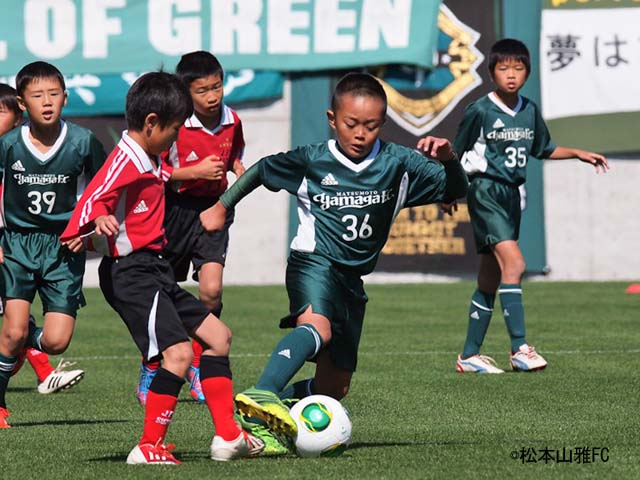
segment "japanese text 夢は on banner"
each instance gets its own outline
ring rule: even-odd
[[[582,147],[608,153],[639,152],[640,148],[634,128],[640,121],[640,52],[640,38],[637,27],[640,23],[640,3],[626,2],[622,7],[620,2],[601,0],[597,2],[560,2],[551,0],[547,2],[542,14],[542,27],[540,42],[542,111],[556,143]]]

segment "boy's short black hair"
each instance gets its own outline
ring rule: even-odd
[[[139,131],[143,130],[146,117],[153,112],[157,115],[160,127],[165,128],[169,123],[186,120],[193,113],[193,103],[187,87],[175,75],[164,72],[151,72],[143,75],[136,80],[127,93],[125,112],[128,128],[133,131]]]
[[[14,88],[9,85],[4,83],[0,83],[0,105],[2,105],[9,110],[13,111],[17,118],[22,118],[22,112],[19,106],[16,97],[18,92]]]
[[[521,62],[525,65],[527,76],[531,73],[530,56],[529,51],[524,43],[519,40],[510,38],[506,38],[498,41],[492,46],[489,55],[488,66],[489,72],[492,76],[497,63],[509,59]]]
[[[64,78],[61,72],[53,65],[43,61],[37,61],[26,65],[19,71],[16,77],[16,88],[18,96],[23,96],[25,90],[35,79],[50,78],[56,79],[60,84],[63,91],[66,90]]]
[[[343,76],[338,82],[334,90],[331,101],[331,109],[335,112],[338,108],[340,98],[346,94],[351,94],[357,96],[367,96],[381,99],[384,104],[384,110],[386,113],[387,105],[387,97],[383,87],[377,79],[369,74],[352,72]]]
[[[183,55],[176,67],[176,74],[188,87],[195,80],[213,75],[220,74],[221,81],[225,78],[222,66],[216,57],[208,51],[195,51]]]

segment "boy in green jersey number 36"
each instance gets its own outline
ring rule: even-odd
[[[489,55],[489,72],[496,86],[495,90],[467,107],[453,146],[471,180],[468,196],[468,204],[477,250],[481,257],[476,289],[471,300],[466,341],[463,350],[456,363],[456,370],[461,373],[503,373],[492,358],[479,353],[491,318],[496,292],[498,293],[511,343],[510,365],[514,371],[534,371],[544,369],[548,363],[525,339],[524,313],[522,299],[521,278],[525,270],[525,262],[518,245],[521,212],[519,186],[525,182],[526,164],[530,158],[570,159],[575,158],[594,166],[597,172],[608,169],[607,158],[595,153],[554,145],[537,106],[531,101],[518,93],[530,74],[530,59],[528,50],[522,42],[512,39],[503,39],[494,44]]]
[[[466,193],[468,183],[465,175],[448,139],[429,137],[421,140],[417,146],[435,161],[410,148],[380,141],[378,137],[386,116],[386,95],[380,83],[369,74],[351,73],[342,78],[336,86],[327,116],[336,138],[322,143],[300,147],[295,150],[266,157],[253,166],[221,197],[219,202],[200,215],[206,230],[222,229],[226,213],[243,197],[261,184],[274,191],[284,189],[297,197],[300,224],[296,236],[292,241],[286,276],[286,284],[290,302],[290,314],[281,321],[280,326],[294,328],[278,343],[255,387],[236,395],[236,405],[244,415],[262,420],[267,423],[250,430],[266,442],[265,453],[279,453],[268,436],[272,433],[294,438],[297,428],[281,399],[300,398],[315,393],[328,395],[340,400],[346,395],[357,363],[357,354],[367,299],[361,277],[371,272],[386,241],[393,221],[400,209],[458,198]],[[316,362],[315,377],[286,387],[288,383],[308,359]],[[256,431],[268,427],[271,431]]]
[[[0,340],[0,428],[8,428],[5,395],[10,376],[16,367],[19,353],[24,344],[50,354],[59,354],[65,351],[72,337],[77,310],[84,305],[82,283],[85,265],[85,255],[80,238],[62,246],[59,239],[85,186],[105,160],[106,155],[101,144],[89,130],[62,120],[61,115],[67,97],[63,75],[54,65],[39,61],[25,65],[15,77],[20,108],[28,114],[29,122],[4,135],[0,140],[0,172],[3,176],[2,211],[4,230],[0,240],[0,295],[4,301],[4,315]],[[30,308],[37,291],[41,299],[44,313],[44,328],[37,328],[29,319]]]

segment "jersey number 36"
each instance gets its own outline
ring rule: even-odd
[[[358,216],[350,214],[342,216],[341,221],[346,224],[347,233],[342,235],[343,240],[348,241],[352,241],[358,239],[368,239],[373,233],[373,228],[367,223],[371,215],[366,214],[360,225],[358,225],[359,221]]]

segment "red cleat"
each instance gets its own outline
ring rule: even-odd
[[[127,464],[150,464],[173,465],[179,465],[181,462],[174,457],[171,452],[176,446],[172,444],[166,446],[160,441],[155,444],[148,444],[136,445],[127,457]]]

